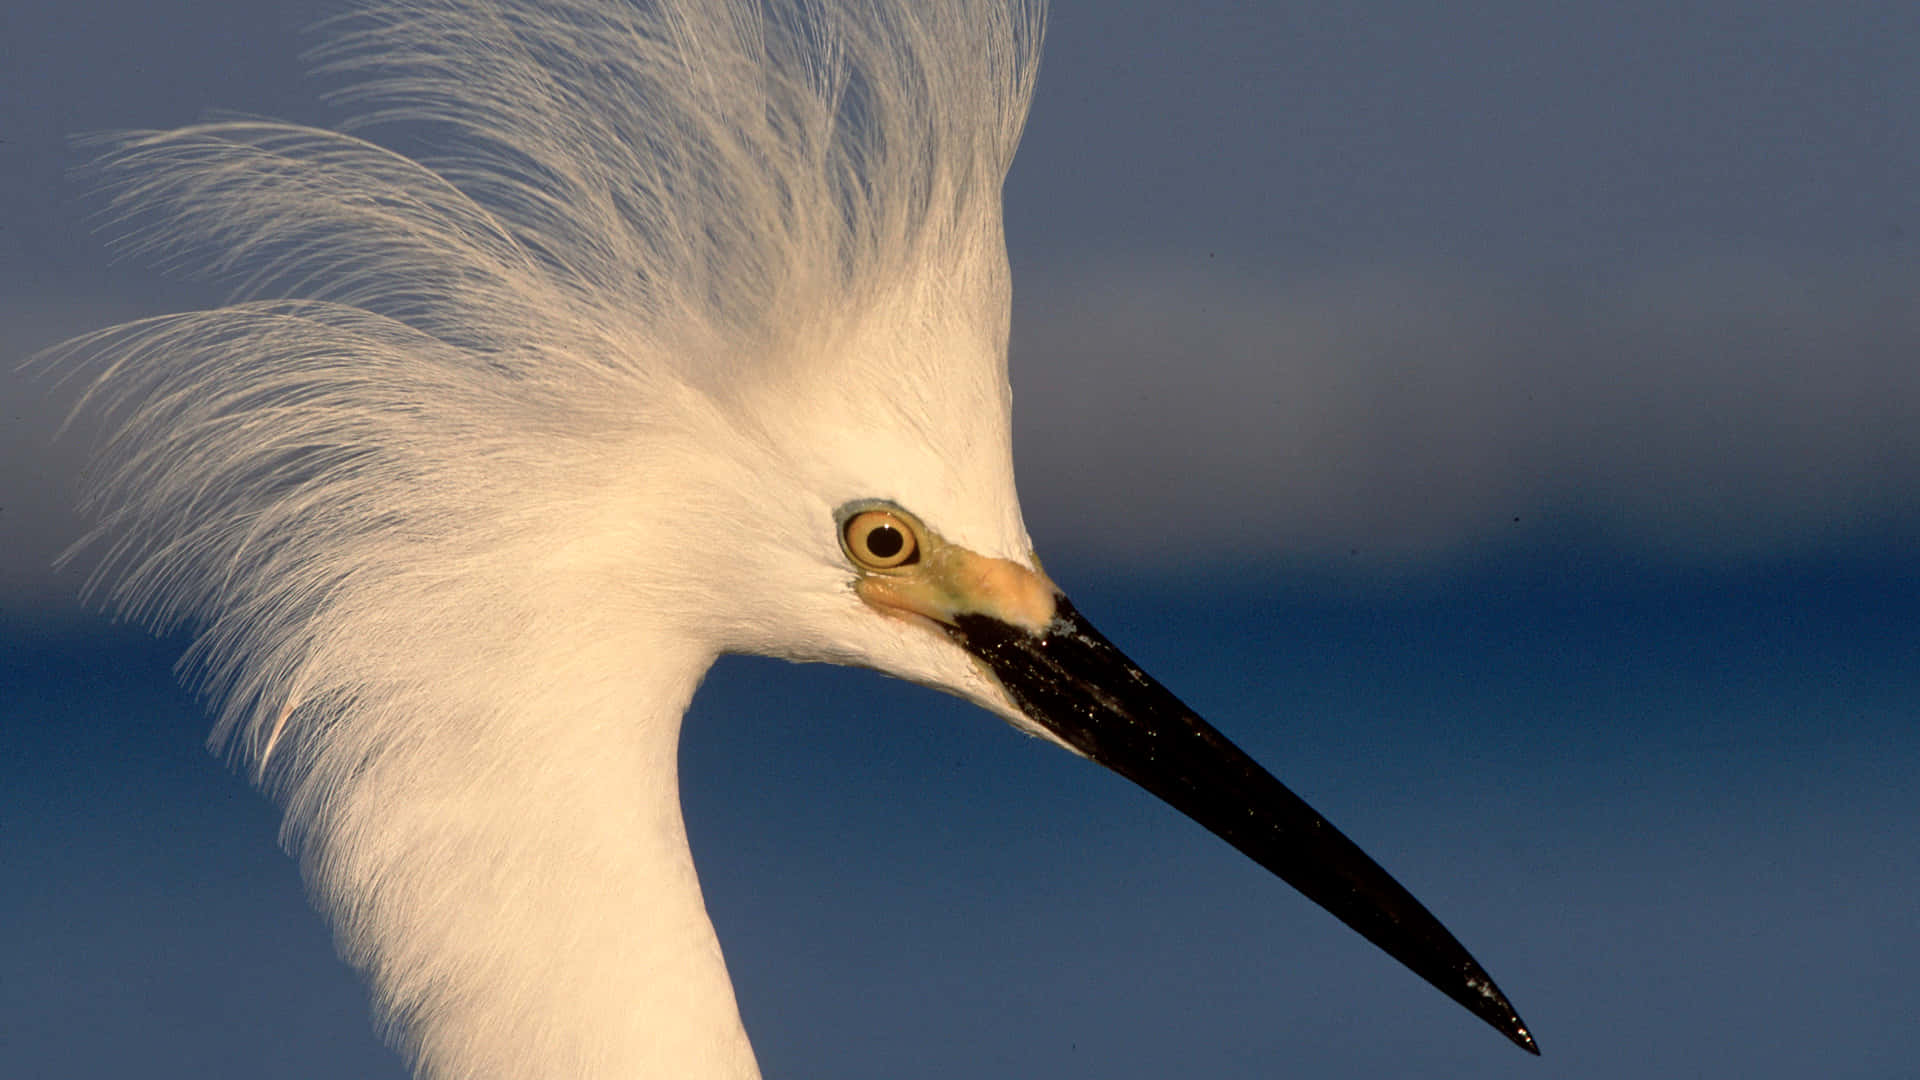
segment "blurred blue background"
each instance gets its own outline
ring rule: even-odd
[[[1546,1051],[1532,1060],[1201,830],[1118,779],[955,702],[865,673],[728,658],[711,675],[686,726],[684,795],[703,880],[765,1072],[773,1077],[1185,1076],[1914,1077],[1920,936],[1920,319],[1913,231],[1920,223],[1920,7],[1815,3],[1476,7],[1060,0],[1026,146],[1008,186],[1018,457],[1030,524],[1049,568],[1098,626],[1363,845],[1447,923],[1509,993]],[[170,672],[185,639],[155,640],[76,605],[77,575],[47,565],[82,526],[70,508],[87,432],[52,438],[70,388],[4,375],[0,386],[0,1076],[401,1076],[275,839],[276,813],[201,745],[207,718]],[[321,3],[15,1],[0,13],[0,357],[12,362],[65,336],[139,314],[219,302],[219,289],[111,262],[64,138],[78,131],[186,123],[209,107],[329,122],[296,56]]]
[[[1911,567],[1779,567],[1757,574],[1665,573],[1561,552],[1501,558],[1453,576],[1390,588],[1330,588],[1311,575],[1073,580],[1084,610],[1402,878],[1477,953],[1532,1023],[1547,1056],[1532,1060],[1210,836],[1108,773],[1013,733],[970,707],[866,673],[739,659],[722,662],[699,696],[682,751],[690,829],[748,1023],[768,1075],[1374,1076],[1911,1076],[1920,943],[1912,900],[1920,886],[1916,626],[1896,597],[1916,584]],[[304,902],[292,862],[274,851],[274,814],[198,746],[199,709],[167,676],[177,645],[128,631],[7,634],[1,1004],[15,1076],[400,1076],[400,1066],[370,1033],[363,996]]]

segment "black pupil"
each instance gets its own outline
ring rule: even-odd
[[[891,558],[900,553],[905,545],[905,538],[900,531],[889,525],[878,525],[866,534],[865,543],[870,553],[881,560]]]

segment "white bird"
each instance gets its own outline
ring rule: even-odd
[[[103,365],[88,401],[112,420],[89,497],[100,588],[117,607],[158,626],[197,626],[192,658],[221,706],[215,738],[242,756],[285,807],[285,836],[398,1047],[422,1077],[749,1078],[758,1073],[688,851],[675,758],[684,707],[717,656],[736,652],[865,666],[954,694],[1132,779],[1260,862],[1528,1050],[1532,1037],[1477,962],[1387,873],[1090,628],[1040,568],[1015,493],[1006,366],[1010,304],[1000,194],[1034,86],[1043,14],[1039,0],[392,0],[348,17],[319,57],[362,120],[443,156],[412,159],[354,134],[242,118],[118,138],[101,164],[132,245],[246,281],[234,304],[116,327],[73,344]]]

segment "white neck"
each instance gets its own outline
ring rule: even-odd
[[[357,762],[321,762],[336,790],[302,830],[308,870],[332,915],[349,959],[369,975],[377,1000],[423,1078],[754,1080],[759,1076],[692,864],[679,802],[676,754],[681,715],[712,657],[657,650],[624,658],[632,673],[607,681],[608,663],[587,652],[545,670],[567,670],[540,699],[508,707],[475,699],[426,725],[400,714],[379,725],[407,737],[363,743]]]

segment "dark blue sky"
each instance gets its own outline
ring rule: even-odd
[[[1353,5],[1057,2],[1030,131],[1007,191],[1016,271],[1016,444],[1030,523],[1049,567],[1107,633],[1347,831],[1444,918],[1512,996],[1547,1053],[1531,1060],[1209,836],[1119,780],[945,698],[859,672],[726,660],[697,700],[683,753],[692,836],[750,1029],[770,1077],[1100,1076],[1911,1077],[1920,949],[1920,665],[1920,266],[1920,8],[1891,4]],[[179,648],[80,612],[47,561],[78,527],[68,507],[83,444],[50,442],[60,391],[0,375],[0,1074],[30,1076],[398,1076],[274,837],[273,810],[201,748],[207,721],[167,671]],[[326,122],[297,60],[300,29],[327,5],[11,0],[0,27],[0,366],[61,337],[131,315],[215,301],[218,289],[109,263],[62,141],[73,132],[188,122],[210,107]]]

